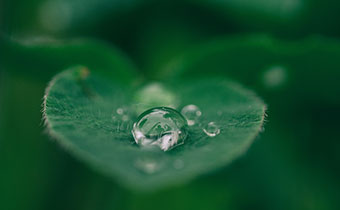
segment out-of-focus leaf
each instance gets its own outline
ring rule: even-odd
[[[135,7],[140,4],[149,1],[141,0],[74,0],[47,0],[41,4],[38,12],[40,22],[44,28],[50,31],[55,32],[61,32],[65,31],[74,30],[71,28],[80,28],[87,27],[92,24],[100,22],[104,18],[109,16],[113,14],[120,14],[124,11],[128,10]]]
[[[123,55],[124,54],[107,43],[91,40],[57,41],[40,39],[17,42],[5,39],[0,37],[0,52],[2,56],[0,58],[2,68],[8,72],[26,75],[29,77],[39,77],[43,79],[49,78],[57,72],[74,65],[85,65],[103,75],[113,78],[119,78],[120,81],[127,82],[134,78],[136,74],[134,67],[130,61]]]
[[[279,105],[282,108],[292,108],[283,106],[282,105],[292,104],[297,105],[307,101],[319,103],[323,101],[331,103],[339,103],[340,88],[338,84],[338,79],[340,75],[340,43],[335,40],[331,40],[320,38],[312,38],[300,41],[291,42],[281,41],[265,36],[249,36],[247,37],[228,38],[208,43],[192,50],[185,55],[173,60],[165,69],[163,75],[158,77],[162,78],[177,77],[184,78],[198,77],[204,75],[214,75],[227,76],[231,78],[236,79],[249,86],[251,86],[272,100],[271,106]]]

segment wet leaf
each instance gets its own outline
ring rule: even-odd
[[[47,88],[44,103],[44,117],[49,134],[53,137],[71,153],[104,173],[116,178],[126,185],[143,190],[152,190],[184,182],[228,164],[244,153],[262,128],[265,112],[265,104],[251,92],[237,84],[226,79],[208,78],[187,80],[183,81],[178,80],[161,85],[169,91],[173,92],[176,98],[176,106],[178,110],[189,104],[194,104],[202,110],[202,117],[196,125],[189,128],[189,135],[184,144],[166,152],[159,150],[145,150],[135,144],[131,131],[132,125],[141,106],[145,106],[145,100],[142,105],[135,96],[142,87],[126,87],[113,80],[109,80],[84,67],[79,66],[65,71],[55,76]],[[220,129],[220,133],[212,138],[205,134],[201,127],[206,125],[213,120]],[[121,113],[128,113],[125,118]],[[151,102],[155,106],[155,99]]]

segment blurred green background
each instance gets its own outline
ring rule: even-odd
[[[340,145],[339,141],[340,97],[340,86],[337,82],[340,78],[340,3],[329,0],[177,0],[170,1],[141,0],[1,0],[0,5],[0,27],[1,31],[0,56],[0,209],[179,209],[340,209]],[[52,76],[62,70],[58,61],[41,62],[27,51],[14,49],[4,41],[9,39],[27,44],[85,38],[100,40],[119,49],[129,57],[141,74],[150,79],[162,78],[170,72],[174,64],[186,62],[185,58],[197,57],[199,64],[191,65],[189,76],[197,74],[203,75],[211,73],[230,77],[253,89],[265,100],[269,107],[265,128],[247,153],[228,167],[197,178],[192,182],[149,194],[130,191],[115,181],[95,171],[82,162],[75,159],[46,136],[41,121],[41,105],[45,87]],[[196,49],[201,52],[199,56],[195,55]]]

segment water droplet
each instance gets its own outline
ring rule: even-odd
[[[264,72],[263,78],[263,82],[266,87],[271,88],[276,88],[282,86],[285,82],[287,78],[287,69],[282,66],[272,66]]]
[[[187,125],[186,121],[182,115],[174,109],[166,107],[157,107],[148,110],[144,112],[138,117],[137,122],[133,126],[132,133],[136,143],[141,146],[146,148],[155,146],[160,148],[164,151],[170,150],[179,145],[183,144],[185,139],[187,136]]]
[[[120,120],[127,122],[125,121],[129,121],[130,117],[130,114],[128,108],[124,107],[119,107],[118,109],[117,107],[116,113],[118,114],[117,118],[116,116],[111,117],[114,119],[118,119],[116,118],[122,119]]]
[[[118,107],[117,109],[113,109],[113,113],[111,117],[113,124],[112,124],[114,129],[117,132],[123,132],[128,131],[131,129],[132,125],[131,118],[135,117],[132,115],[131,108],[127,107]]]
[[[117,114],[121,115],[124,114],[124,109],[123,108],[119,108],[116,110]]]
[[[182,114],[186,119],[189,126],[191,126],[195,124],[198,120],[202,114],[202,113],[198,107],[195,105],[191,104],[182,108],[181,112]]]
[[[152,174],[154,173],[160,169],[160,165],[156,162],[156,160],[144,158],[138,158],[135,163],[135,167],[142,171],[143,172],[148,174]]]
[[[220,132],[220,128],[214,123],[216,122],[209,122],[205,128],[203,129],[204,133],[206,133],[209,137],[213,137],[217,136]]]

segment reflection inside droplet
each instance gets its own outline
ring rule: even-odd
[[[167,151],[179,145],[183,144],[187,136],[187,125],[186,121],[182,115],[174,109],[167,107],[157,107],[148,110],[144,112],[138,117],[137,122],[133,126],[132,133],[136,143],[141,146],[147,148],[158,147],[164,151]]]

